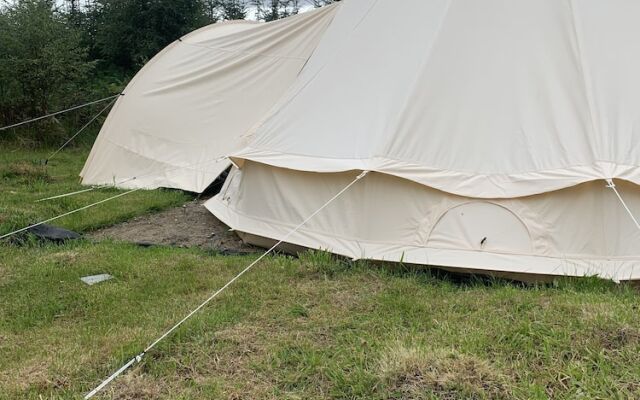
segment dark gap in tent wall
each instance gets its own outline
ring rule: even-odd
[[[218,194],[221,190],[231,169],[231,165],[225,170],[197,197],[202,198],[209,198],[213,197]]]

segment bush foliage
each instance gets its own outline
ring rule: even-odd
[[[226,19],[242,19],[247,17],[249,8],[253,10],[252,15],[261,20],[273,20],[297,13],[300,8],[299,0],[44,0],[6,0],[0,3],[0,127],[12,124],[116,93],[122,90],[131,76],[162,48],[187,33],[205,25]],[[18,129],[0,130],[0,141],[16,141],[33,146],[58,144],[104,106],[97,105],[83,110]],[[317,6],[329,3],[333,0],[313,0],[310,4]]]
[[[85,98],[90,75],[94,72],[95,62],[89,60],[87,47],[82,45],[82,32],[67,23],[66,16],[54,9],[52,0],[22,0],[0,13],[0,125],[9,124],[33,116],[49,113],[60,107]]]

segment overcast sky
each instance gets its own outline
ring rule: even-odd
[[[314,8],[311,0],[299,0],[300,4],[300,12],[305,12],[313,9]],[[255,20],[256,16],[256,7],[251,5],[247,5],[247,18]],[[0,0],[0,4],[4,2],[9,3],[13,0]],[[56,0],[59,4],[63,3],[63,0]],[[265,4],[266,4],[268,0],[265,0]],[[249,3],[249,1],[246,2]]]
[[[256,8],[253,6],[247,6],[247,19],[255,20],[256,18]],[[300,8],[300,13],[305,12],[313,9],[314,8],[312,4],[304,4],[307,2],[301,1]]]
[[[313,9],[314,8],[312,4],[311,0],[300,0],[300,12],[305,12]],[[247,19],[256,20],[256,6],[247,5]],[[0,8],[5,5],[11,4],[14,0],[0,0]],[[60,4],[62,4],[64,0],[55,0]],[[266,2],[268,0],[265,0],[265,4]]]

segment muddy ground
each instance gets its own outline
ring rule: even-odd
[[[142,245],[161,245],[183,247],[199,247],[203,249],[216,251],[227,254],[252,253],[256,252],[257,248],[246,244],[232,231],[205,208],[203,204],[207,200],[194,200],[180,207],[170,209],[157,213],[136,217],[126,222],[92,232],[86,235],[89,239],[102,240],[107,238],[119,241],[133,242]]]

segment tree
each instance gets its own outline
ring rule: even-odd
[[[138,69],[160,50],[173,41],[193,30],[209,23],[205,16],[202,2],[191,0],[96,0],[90,11],[92,22],[91,33],[94,37],[94,54],[108,63],[130,71]]]
[[[220,20],[236,20],[245,19],[247,16],[247,4],[245,0],[203,0],[204,13],[212,23],[214,23]]]
[[[220,10],[220,0],[202,0],[203,13],[208,21],[208,22],[213,23],[217,22],[221,19]]]
[[[337,2],[341,1],[339,0],[312,0],[312,3],[315,8],[323,7],[324,6]]]
[[[254,0],[254,5],[256,8],[257,19],[265,21],[271,21],[281,19],[298,13],[300,9],[299,0],[269,0],[265,1],[261,0]]]
[[[223,19],[228,20],[241,20],[247,18],[247,10],[246,3],[241,0],[222,0],[220,6],[222,10]]]
[[[55,108],[75,102],[80,97],[79,93],[87,86],[87,79],[95,64],[88,61],[86,47],[82,46],[81,32],[68,24],[65,16],[57,10],[55,0],[19,0],[0,11],[0,126],[28,117],[40,115],[51,111]]]

